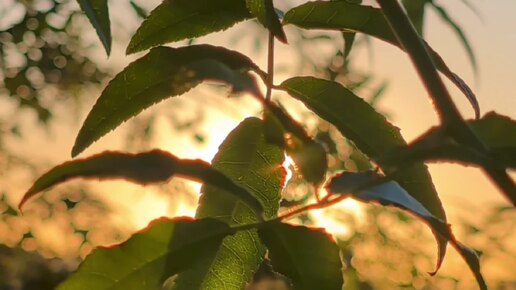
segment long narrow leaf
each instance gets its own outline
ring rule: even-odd
[[[345,1],[316,1],[314,2],[308,2],[290,10],[285,15],[284,22],[288,24],[292,24],[305,29],[327,29],[334,30],[355,31],[367,34],[397,46],[403,50],[403,47],[396,38],[385,18],[381,10],[370,6],[352,4]],[[440,56],[425,42],[427,50],[430,52],[435,63],[439,70],[447,76],[464,94],[471,104],[475,112],[475,116],[478,118],[480,114],[480,110],[477,98],[470,88],[459,76],[452,72]]]
[[[110,55],[111,49],[112,40],[111,35],[109,13],[107,0],[77,0],[81,8],[85,13],[91,23],[95,29],[108,56]]]
[[[226,29],[237,23],[252,17],[247,8],[244,1],[236,0],[165,0],[155,9],[151,12],[149,16],[138,29],[132,38],[127,48],[127,55],[153,47],[171,42],[178,41],[201,36],[214,32]]]
[[[100,290],[153,289],[162,289],[163,282],[171,276],[187,269],[192,266],[195,262],[214,255],[219,248],[224,237],[233,233],[226,223],[211,219],[195,220],[188,218],[161,218],[150,223],[148,227],[137,233],[128,240],[118,245],[95,249],[85,260],[73,275],[56,289],[61,290],[87,290],[91,289]]]
[[[251,81],[241,81],[252,77],[241,74],[246,71],[254,70],[260,73],[260,69],[247,57],[237,52],[220,47],[205,45],[195,45],[186,47],[176,48],[160,47],[152,49],[147,55],[130,64],[109,83],[88,115],[76,139],[71,156],[75,156],[101,137],[135,115],[147,108],[169,97],[176,96],[184,93],[206,80],[216,80],[231,84],[234,90],[247,90],[257,92],[256,84]]]
[[[309,77],[295,77],[285,81],[279,86],[284,89],[293,97],[301,101],[311,110],[320,117],[336,126],[341,133],[355,144],[358,149],[372,159],[381,162],[381,157],[399,147],[407,145],[399,130],[387,121],[384,116],[376,112],[369,104],[341,85],[335,82]],[[420,162],[396,174],[395,179],[416,199],[426,207],[436,216],[443,220],[447,218],[437,193],[433,185],[431,177],[426,166]],[[436,235],[439,242],[438,267],[441,263],[446,251],[446,241]],[[385,163],[378,163],[384,171],[389,172],[390,168]]]
[[[211,184],[225,190],[244,202],[258,214],[263,214],[263,206],[253,195],[205,162],[200,160],[182,160],[165,151],[155,150],[149,152],[134,154],[129,154],[117,152],[105,152],[88,158],[69,161],[55,167],[39,178],[25,194],[19,205],[20,209],[26,201],[38,193],[53,186],[74,178],[84,178],[107,179],[122,178],[143,185],[159,182],[164,182],[175,175]]]

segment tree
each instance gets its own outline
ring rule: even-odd
[[[204,81],[228,83],[233,93],[249,93],[263,103],[263,117],[246,119],[227,137],[211,164],[195,160],[185,160],[159,150],[135,154],[107,152],[87,158],[70,161],[55,167],[38,179],[25,195],[20,207],[30,198],[45,189],[75,177],[103,178],[123,178],[142,184],[162,182],[175,175],[203,182],[203,193],[195,219],[181,218],[156,220],[144,230],[118,246],[94,251],[71,278],[61,285],[59,289],[138,287],[148,289],[160,288],[169,278],[176,275],[172,289],[240,289],[248,282],[267,254],[273,269],[291,279],[294,289],[341,289],[343,281],[336,242],[322,231],[283,223],[290,217],[317,208],[328,207],[350,196],[366,202],[376,202],[401,208],[421,218],[434,231],[439,247],[438,271],[448,242],[461,254],[474,274],[481,289],[487,289],[476,253],[456,240],[446,222],[445,213],[424,163],[443,160],[480,166],[514,206],[516,199],[516,187],[506,170],[515,167],[515,142],[510,137],[515,128],[515,121],[492,112],[480,118],[475,96],[468,87],[420,37],[422,12],[427,1],[403,1],[416,30],[396,0],[378,0],[379,8],[342,1],[308,2],[287,11],[281,22],[272,2],[267,0],[181,1],[163,1],[146,19],[133,37],[127,49],[128,54],[150,49],[148,53],[125,68],[106,87],[81,128],[72,151],[74,156],[119,125],[155,103],[183,93]],[[336,81],[310,77],[293,77],[278,85],[274,83],[274,41],[288,41],[281,24],[291,24],[304,29],[332,29],[342,31],[349,46],[355,33],[364,33],[399,46],[407,52],[434,102],[442,124],[409,143],[404,140],[397,129],[371,106],[346,87]],[[337,128],[373,166],[374,170],[329,174],[325,149],[307,133],[271,95],[273,90],[283,91],[300,101],[321,118]],[[246,56],[226,48],[207,45],[193,45],[176,48],[159,46],[169,42],[192,38],[227,28],[241,21],[255,17],[269,32],[268,67],[265,72]],[[277,215],[284,180],[283,151],[291,157],[301,175],[315,190],[318,202]],[[106,1],[79,1],[109,55],[111,39]],[[465,121],[458,112],[436,70],[441,72],[462,90],[477,112],[477,120]],[[264,97],[257,84],[257,76],[268,88]]]

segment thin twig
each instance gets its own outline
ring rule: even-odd
[[[265,99],[268,103],[269,102],[271,98],[273,85],[274,81],[274,36],[272,32],[269,32],[268,43],[268,49],[267,70],[267,74],[266,85],[267,87]]]

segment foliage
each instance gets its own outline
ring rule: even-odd
[[[13,1],[9,7],[3,7],[5,13],[21,8],[23,12],[22,17],[16,24],[0,32],[0,69],[2,73],[3,83],[0,88],[7,91],[8,95],[17,101],[20,107],[31,108],[37,113],[38,119],[42,122],[46,122],[50,119],[52,114],[47,102],[41,102],[44,97],[48,98],[48,88],[57,88],[62,94],[50,94],[51,99],[63,100],[74,96],[73,91],[82,89],[91,84],[98,84],[107,77],[107,72],[97,66],[92,58],[84,48],[89,45],[81,38],[82,29],[77,21],[80,11],[70,10],[70,1],[48,1],[49,7],[36,3],[39,1]],[[11,61],[15,58],[19,61]]]
[[[351,196],[363,201],[398,207],[422,219],[432,230],[439,244],[438,271],[449,242],[459,251],[475,276],[480,288],[487,289],[476,253],[456,240],[446,220],[445,212],[425,164],[434,160],[471,164],[481,167],[512,204],[516,204],[516,187],[506,170],[515,167],[516,145],[512,138],[516,121],[494,113],[466,122],[458,112],[437,72],[439,70],[461,89],[479,115],[479,108],[474,95],[467,85],[449,69],[444,60],[416,33],[422,31],[424,10],[427,2],[442,12],[433,1],[404,2],[408,17],[397,0],[378,0],[379,9],[351,1],[330,1],[306,2],[282,14],[275,9],[272,0],[226,0],[222,1],[166,0],[149,14],[128,45],[127,54],[150,49],[149,53],[130,64],[107,85],[83,124],[72,151],[74,157],[101,137],[150,106],[169,97],[180,95],[204,81],[227,83],[235,93],[250,93],[263,104],[264,118],[247,118],[228,135],[211,164],[179,158],[158,150],[137,154],[107,152],[88,158],[69,161],[54,168],[42,176],[25,195],[20,206],[40,191],[74,177],[123,178],[139,183],[162,182],[177,174],[203,182],[202,194],[195,219],[179,218],[156,221],[120,245],[95,250],[59,289],[161,289],[163,284],[172,289],[243,289],[268,256],[272,269],[290,278],[294,289],[342,289],[342,266],[336,241],[322,231],[305,226],[294,226],[284,223],[287,219],[314,209],[329,207]],[[278,85],[274,83],[274,38],[286,43],[288,35],[282,28],[288,23],[302,29],[326,29],[342,31],[346,44],[343,54],[348,54],[356,34],[364,33],[402,48],[412,60],[436,108],[442,123],[410,143],[405,141],[397,129],[370,105],[337,80],[295,76]],[[299,100],[315,114],[336,128],[368,163],[374,164],[376,171],[346,172],[326,178],[331,174],[323,148],[289,114],[271,95],[273,90],[282,91]],[[170,42],[195,38],[218,31],[255,17],[269,31],[268,66],[265,73],[248,57],[238,52],[210,45],[195,45],[173,48],[160,46]],[[317,202],[306,206],[289,208],[285,213],[279,213],[279,204],[284,186],[285,173],[282,167],[284,153],[291,156],[299,173],[315,189]],[[107,1],[78,1],[109,55],[112,40],[110,31]],[[444,12],[442,16],[457,32],[469,51],[469,44],[457,24]],[[264,97],[257,86],[257,77],[261,78],[268,89]],[[325,180],[327,191],[320,190]]]

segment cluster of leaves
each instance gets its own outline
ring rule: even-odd
[[[19,106],[33,109],[37,114],[39,120],[46,123],[52,115],[47,103],[41,101],[44,94],[42,89],[54,86],[62,92],[64,92],[90,84],[98,84],[107,77],[107,73],[99,68],[88,55],[85,43],[81,36],[82,29],[76,22],[80,12],[70,9],[70,1],[50,1],[44,5],[38,1],[14,1],[11,7],[4,7],[5,12],[23,10],[22,18],[14,25],[0,32],[0,67],[3,82],[0,87],[7,91],[8,95],[18,101]]]
[[[167,98],[180,95],[205,81],[221,82],[230,85],[233,93],[248,92],[263,103],[263,118],[247,118],[228,135],[211,164],[197,160],[184,160],[159,150],[136,154],[109,152],[61,164],[40,177],[24,196],[20,207],[30,198],[43,190],[72,178],[121,178],[142,184],[163,182],[175,175],[204,183],[195,219],[187,218],[159,219],[120,245],[95,250],[82,264],[77,272],[57,289],[160,289],[164,283],[173,289],[243,289],[267,255],[274,270],[290,278],[295,289],[341,289],[343,282],[339,250],[334,240],[323,231],[303,226],[293,226],[283,222],[286,218],[317,208],[328,207],[348,197],[398,207],[422,219],[432,230],[438,240],[439,250],[436,272],[440,267],[448,242],[461,254],[475,276],[481,289],[487,289],[476,253],[455,239],[446,220],[444,210],[424,162],[449,161],[481,166],[512,203],[516,204],[516,186],[505,170],[516,167],[516,142],[510,133],[516,131],[516,122],[493,112],[470,122],[462,119],[437,73],[437,69],[451,80],[471,102],[479,117],[479,109],[474,94],[417,33],[396,0],[377,0],[381,8],[375,8],[350,1],[330,1],[308,2],[287,11],[281,20],[271,0],[165,0],[146,18],[129,43],[127,54],[150,49],[147,54],[130,64],[108,84],[85,120],[72,150],[72,156],[76,156],[98,139],[147,108]],[[274,85],[273,71],[274,41],[288,42],[282,26],[288,24],[304,29],[326,29],[344,31],[349,40],[354,33],[364,33],[403,48],[411,58],[434,102],[442,123],[411,143],[406,142],[396,127],[391,124],[369,104],[339,82],[311,77],[294,77]],[[273,89],[282,91],[305,104],[308,109],[331,124],[377,167],[376,171],[345,172],[327,179],[328,164],[325,149],[270,96]],[[269,32],[269,61],[266,73],[242,53],[211,45],[194,45],[175,48],[160,46],[166,43],[197,37],[222,30],[247,19],[257,19]],[[278,214],[285,173],[282,167],[285,152],[293,159],[300,174],[318,191],[317,203]],[[95,28],[109,55],[111,43],[107,0],[81,0],[81,6]],[[407,6],[410,15],[422,18],[421,12],[413,13],[431,1],[419,1],[421,7]],[[268,88],[265,97],[259,90],[255,76],[261,78]],[[326,194],[321,197],[319,189],[326,182]]]

